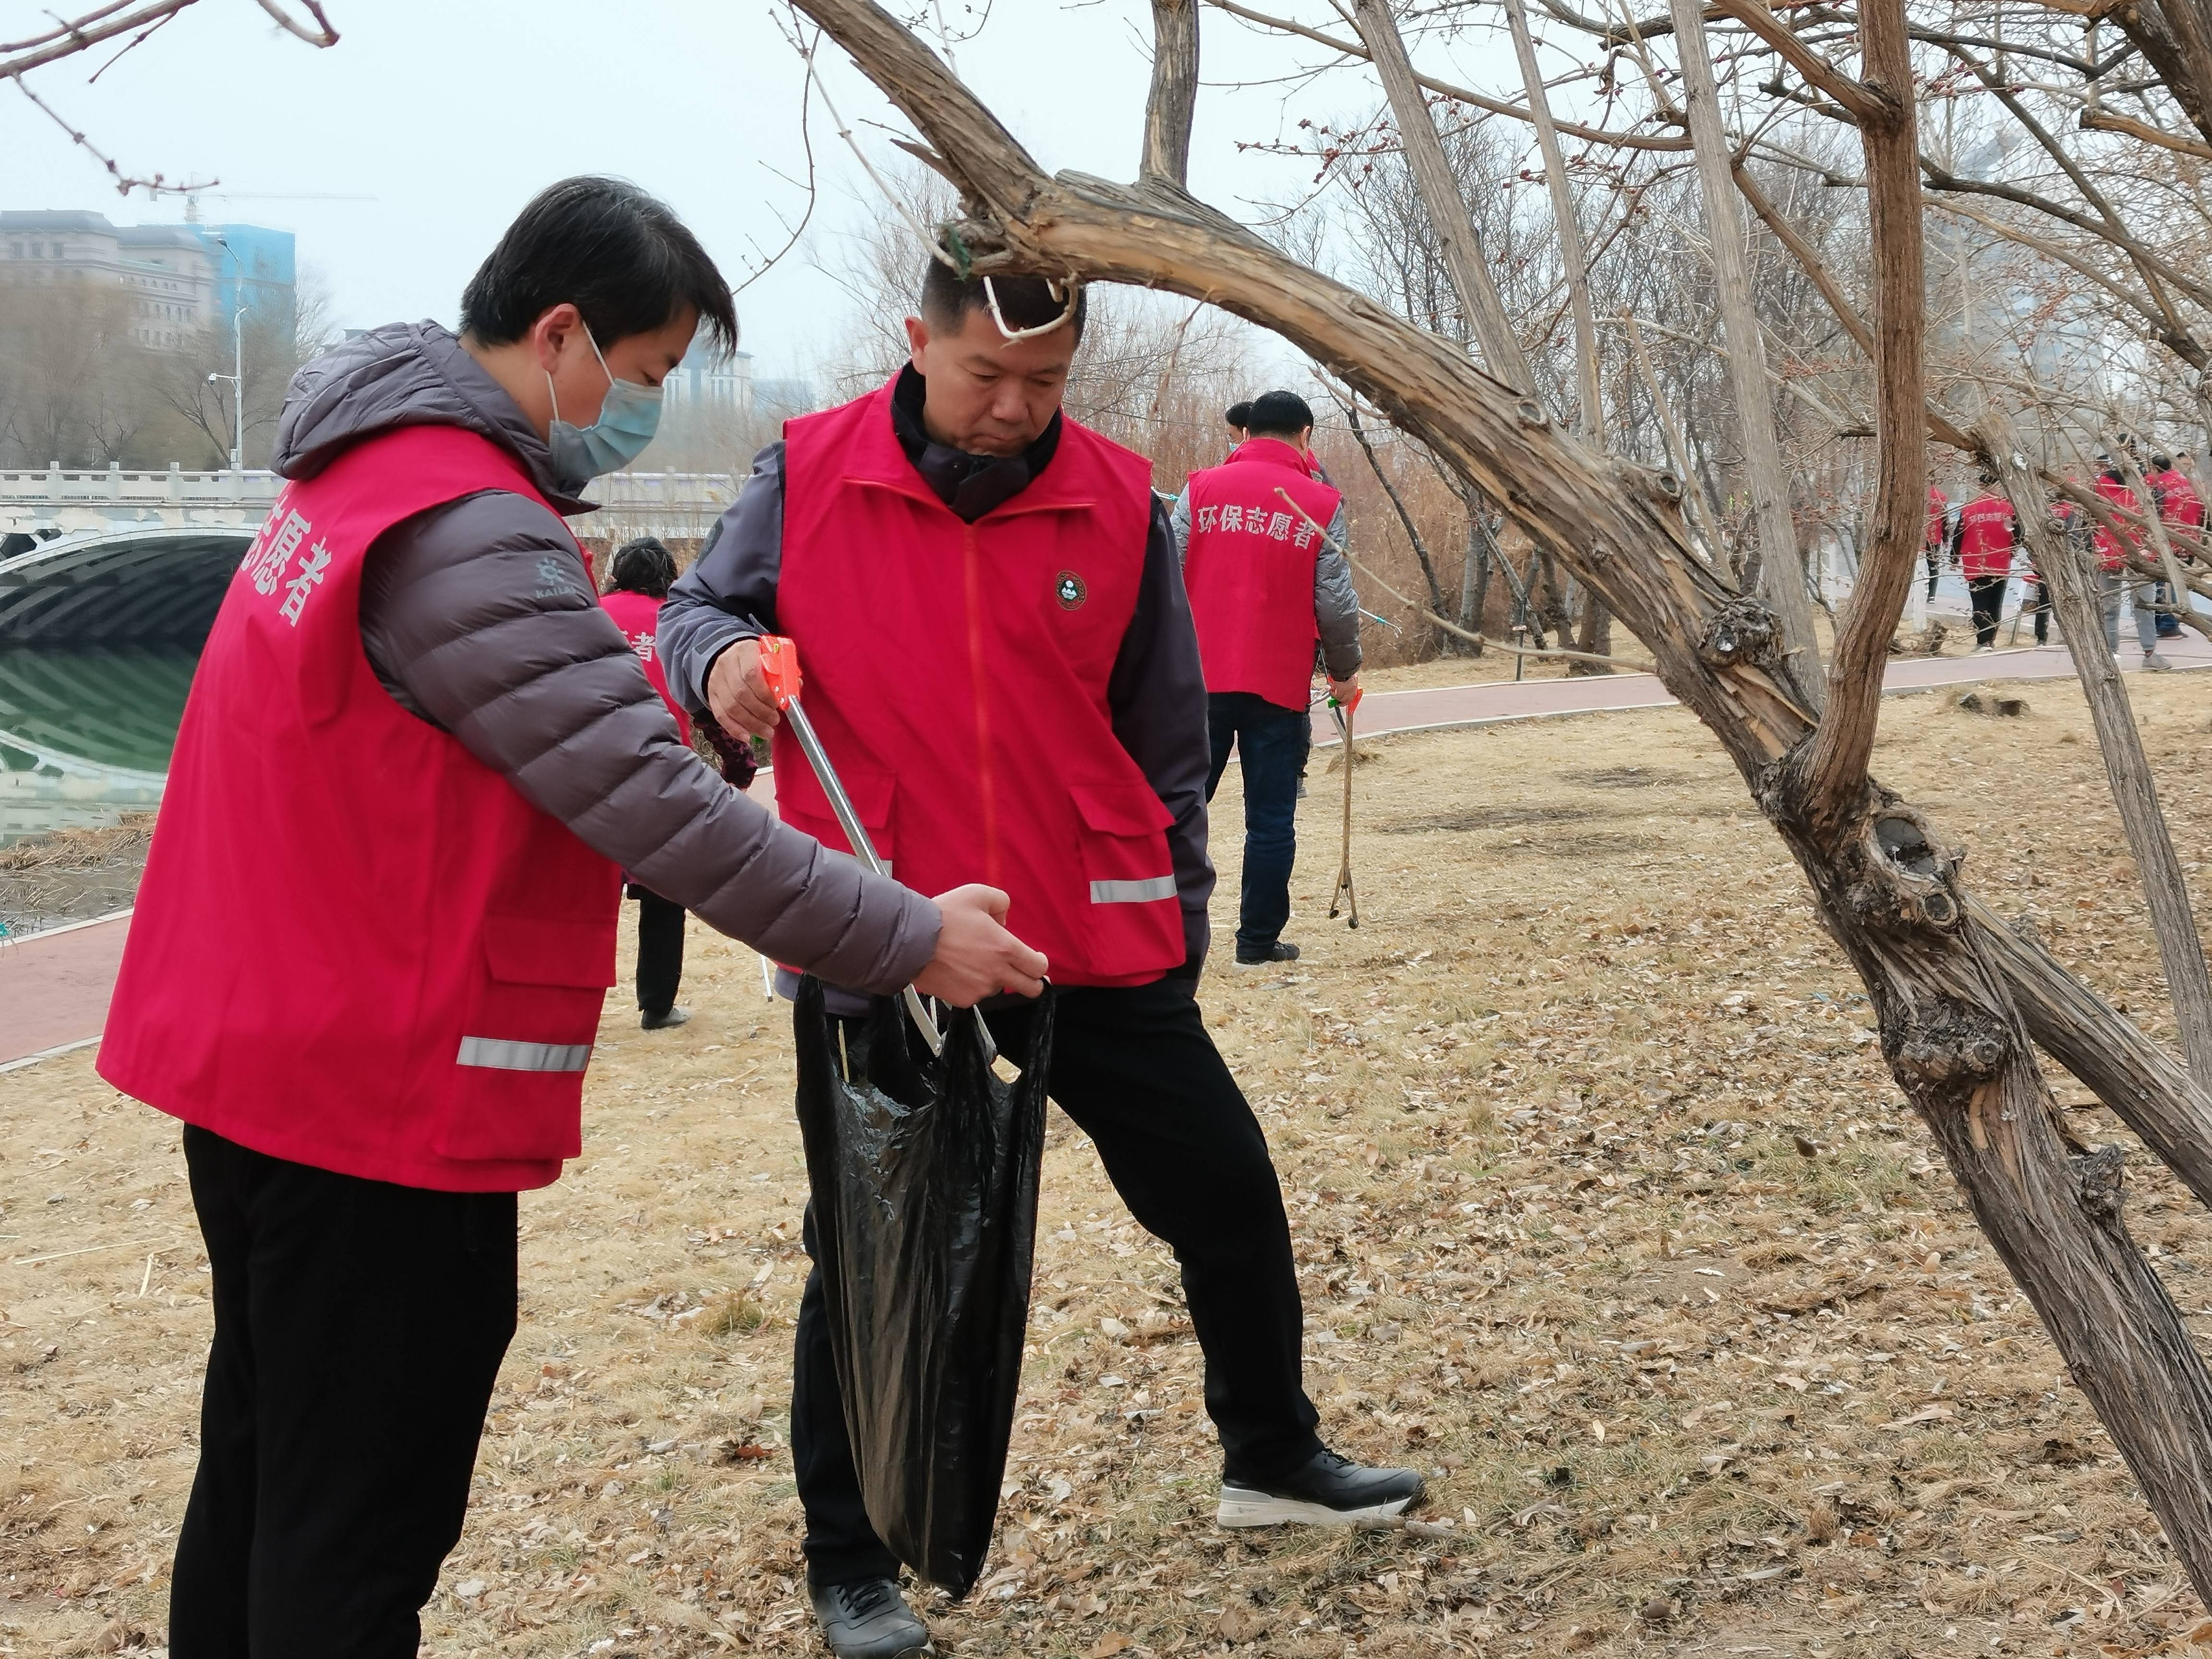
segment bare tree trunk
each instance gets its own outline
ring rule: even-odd
[[[1589,290],[1587,253],[1522,0],[1504,0],[1535,131],[1562,246],[1561,253],[1574,328],[1579,398],[1577,428],[1586,437],[1597,441],[1604,430],[1596,331]],[[1611,669],[1590,667],[1585,671],[1611,672]],[[1585,642],[1584,650],[1600,649]]]
[[[1706,492],[1705,481],[1692,461],[1652,364],[1633,313],[1625,309],[1620,313],[1638,369],[1652,406],[1668,457],[1669,469],[1680,483],[1686,519],[1693,532],[1702,530],[1707,561],[1715,570],[1727,568],[1727,554],[1717,513]]]
[[[1586,593],[1580,628],[1576,639],[1576,650],[1599,657],[1608,656],[1611,652],[1611,617],[1602,600],[1594,591]],[[1609,662],[1570,660],[1566,672],[1571,676],[1611,674],[1616,671]]]
[[[1730,157],[1698,0],[1669,0],[1678,38],[1686,106],[1704,206],[1715,283],[1728,349],[1727,363],[1744,440],[1744,471],[1757,526],[1758,591],[1778,617],[1789,656],[1786,672],[1808,708],[1817,713],[1824,699],[1825,679],[1796,542],[1790,488],[1774,419],[1764,339],[1753,301],[1743,225],[1729,165]]]
[[[1140,176],[1159,179],[1180,188],[1187,187],[1188,155],[1198,81],[1200,46],[1200,0],[1152,0],[1156,58],[1146,123]]]
[[[2035,565],[2046,583],[2091,714],[2111,790],[2143,888],[2190,1073],[2200,1086],[2212,1085],[2212,986],[2185,884],[2119,671],[2104,646],[2101,611],[2084,554],[2057,531],[2033,478],[2013,448],[2009,424],[1994,406],[1990,414],[1992,459]]]
[[[1525,395],[1534,392],[1534,377],[1492,278],[1478,234],[1438,136],[1386,0],[1353,0],[1352,19],[1374,63],[1397,125],[1409,168],[1439,240],[1453,285],[1492,377]]]
[[[1480,634],[1492,574],[1490,541],[1479,497],[1470,489],[1462,497],[1467,516],[1458,621],[1462,629]],[[1472,647],[1472,654],[1480,656],[1481,647]]]

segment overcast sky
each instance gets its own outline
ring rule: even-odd
[[[250,0],[203,0],[90,84],[104,52],[34,75],[40,94],[130,171],[222,180],[202,203],[203,216],[289,228],[348,327],[427,315],[451,322],[461,287],[518,207],[550,180],[586,170],[623,174],[671,201],[736,282],[756,249],[784,240],[777,216],[801,211],[805,161],[798,128],[802,70],[760,0],[329,0],[341,43],[319,52],[278,33]],[[1140,0],[999,0],[979,37],[955,48],[959,70],[1045,167],[1133,177],[1149,68],[1149,8]],[[807,373],[848,326],[845,297],[817,269],[837,258],[836,238],[878,199],[817,101],[811,129],[823,195],[806,243],[739,297],[747,345],[762,375]],[[1297,120],[1359,115],[1380,100],[1362,64],[1311,84],[1209,86],[1200,100],[1191,179],[1194,191],[1242,218],[1304,189],[1312,165],[1237,149],[1291,134]],[[11,88],[0,87],[0,207],[94,209],[120,222],[174,221],[182,202],[118,198],[98,166]],[[1221,13],[1206,14],[1203,64],[1209,82],[1285,76],[1327,54],[1266,40]],[[875,120],[907,127],[834,46],[824,46],[821,61],[831,96],[874,159],[896,160]],[[1480,45],[1423,52],[1424,66],[1489,87],[1510,68],[1510,53]],[[41,8],[0,0],[0,39],[19,39],[41,27]]]

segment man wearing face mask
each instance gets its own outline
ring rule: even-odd
[[[465,292],[459,336],[429,322],[375,330],[309,363],[294,380],[275,447],[287,486],[233,580],[204,650],[182,724],[98,1064],[114,1086],[183,1120],[185,1162],[210,1263],[215,1333],[204,1390],[200,1462],[176,1547],[168,1650],[177,1659],[277,1656],[414,1659],[422,1605],[459,1532],[487,1401],[517,1316],[517,1192],[551,1182],[579,1150],[582,1079],[615,962],[618,869],[777,958],[886,994],[909,983],[967,1004],[1006,987],[1036,991],[1046,962],[999,926],[1005,896],[972,887],[932,900],[860,869],[726,787],[692,754],[594,588],[562,516],[584,512],[588,478],[631,460],[652,436],[663,381],[701,330],[731,345],[736,322],[727,284],[672,212],[630,185],[588,177],[556,184],[524,210]]]
[[[1301,1379],[1302,1307],[1282,1200],[1262,1132],[1205,1028],[1196,1000],[1213,874],[1204,848],[1209,750],[1205,685],[1165,504],[1151,495],[1147,463],[1061,415],[1060,404],[1084,324],[1083,300],[1034,278],[963,279],[933,261],[906,328],[911,362],[874,393],[788,424],[661,610],[659,650],[672,696],[738,734],[774,734],[781,812],[832,845],[841,844],[829,804],[768,697],[753,638],[788,635],[805,666],[805,708],[877,845],[906,880],[987,880],[1009,892],[1008,925],[1049,954],[1058,989],[1048,1093],[1088,1134],[1137,1221],[1174,1249],[1206,1367],[1205,1402],[1221,1438],[1220,1525],[1350,1524],[1399,1515],[1422,1491],[1415,1471],[1363,1468],[1324,1449]],[[817,1271],[804,1290],[796,1334],[791,1438],[811,1606],[837,1659],[901,1659],[926,1650],[930,1634],[898,1592],[898,1561],[874,1532],[860,1499]],[[987,1009],[1000,1048],[1015,1058],[1028,1053],[1031,1009],[1010,998]],[[832,1012],[857,1015],[863,1000],[832,998]]]

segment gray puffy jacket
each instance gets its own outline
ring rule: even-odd
[[[360,619],[364,651],[385,687],[408,711],[449,732],[529,799],[648,888],[695,911],[716,928],[841,985],[889,994],[908,983],[933,955],[939,919],[933,903],[787,827],[726,784],[687,747],[620,631],[600,606],[561,520],[535,501],[489,489],[432,508],[386,531],[370,550],[362,585]],[[556,489],[546,446],[510,398],[443,327],[429,323],[391,325],[353,339],[307,365],[295,378],[279,425],[272,465],[287,478],[311,478],[351,444],[402,426],[445,423],[480,434],[514,454],[559,514],[587,513],[592,506]]]

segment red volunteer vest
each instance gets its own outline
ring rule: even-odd
[[[120,1091],[263,1153],[353,1176],[440,1190],[515,1190],[550,1183],[579,1147],[581,1081],[614,964],[617,872],[447,734],[401,708],[379,683],[361,647],[357,600],[365,551],[382,530],[431,506],[488,489],[541,499],[520,466],[489,441],[453,428],[410,427],[356,446],[315,479],[288,484],[233,580],[207,642],[187,701],[97,1065]],[[583,584],[586,568],[566,554],[547,556],[546,580]]]
[[[2161,517],[2168,525],[2192,532],[2204,522],[2204,505],[2188,477],[2177,469],[2170,468],[2150,476],[2146,482],[2159,492]],[[2194,537],[2178,538],[2193,550]]]
[[[600,602],[621,629],[640,661],[647,678],[675,720],[682,740],[688,744],[692,738],[691,716],[670,696],[662,665],[657,654],[657,621],[663,600],[626,590],[604,593]]]
[[[1923,545],[1929,550],[1939,549],[1942,540],[1948,501],[1941,491],[1931,484],[1928,491],[1928,514]]]
[[[1991,493],[1976,498],[1960,509],[1959,549],[1963,574],[1970,579],[2006,574],[2012,562],[2012,508],[2008,499]]]
[[[1314,478],[1297,449],[1275,439],[1253,439],[1240,446],[1222,465],[1191,474],[1187,499],[1190,524],[1183,568],[1208,692],[1249,692],[1285,708],[1303,709],[1308,705],[1317,635],[1313,595],[1315,567],[1322,538],[1314,525],[1328,526],[1341,496],[1334,488]],[[1286,494],[1304,515],[1284,501]]]
[[[1137,603],[1150,510],[1147,463],[1065,417],[1051,464],[1024,490],[970,526],[946,508],[908,463],[891,425],[890,385],[851,404],[787,422],[778,627],[799,645],[805,708],[878,851],[904,884],[927,894],[982,881],[1010,894],[1009,928],[1048,957],[1052,980],[1061,984],[1126,985],[1154,981],[1185,957],[1180,905],[1164,831],[1172,817],[1112,731],[1108,679]],[[823,792],[786,726],[773,737],[779,815],[836,849],[848,847]]]
[[[2101,568],[2108,572],[2119,572],[2126,562],[2112,533],[2099,521],[2094,535],[2093,544]],[[2134,491],[2117,480],[2100,475],[2094,490],[2122,514],[2133,512],[2136,500]],[[2130,552],[2140,545],[2142,532],[2125,519],[2118,517]]]

